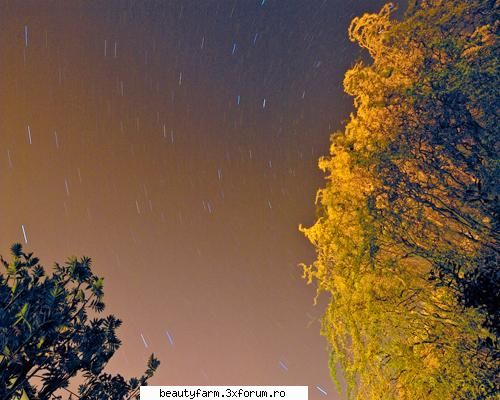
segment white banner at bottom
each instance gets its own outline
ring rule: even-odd
[[[236,400],[240,399],[253,400],[267,399],[276,400],[308,400],[308,386],[141,386],[140,391],[140,400],[147,400],[171,399],[188,400]]]

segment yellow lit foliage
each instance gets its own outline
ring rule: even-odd
[[[482,254],[498,254],[495,205],[486,200],[493,197],[498,166],[495,122],[491,90],[498,67],[493,47],[496,46],[495,4],[482,1],[427,1],[411,5],[403,21],[391,19],[393,5],[387,5],[377,14],[368,14],[354,19],[349,30],[350,38],[368,51],[374,61],[369,65],[359,62],[345,74],[344,89],[354,100],[355,110],[344,130],[331,135],[330,156],[320,159],[319,166],[327,175],[326,187],[318,191],[317,200],[321,210],[313,227],[301,229],[317,250],[317,259],[311,266],[304,266],[304,278],[318,283],[318,292],[329,292],[331,300],[323,320],[322,333],[331,345],[331,372],[336,380],[336,367],[341,366],[349,398],[362,400],[421,399],[493,399],[498,385],[495,376],[500,366],[494,357],[497,338],[486,322],[485,307],[466,306],[464,283],[468,273],[481,267]],[[496,343],[485,347],[482,343]]]

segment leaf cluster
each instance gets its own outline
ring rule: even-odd
[[[103,300],[103,279],[92,273],[90,257],[71,258],[64,264],[55,264],[52,275],[48,275],[33,253],[24,253],[21,244],[14,244],[11,249],[12,257],[11,261],[0,258],[4,271],[0,275],[0,399],[63,399],[63,391],[75,399],[113,399],[138,398],[139,385],[145,385],[160,363],[151,355],[147,370],[141,378],[133,378],[127,381],[120,375],[113,376],[104,372],[105,366],[122,343],[115,333],[123,322],[112,315],[96,317],[106,309]],[[82,382],[76,394],[69,389],[70,382],[77,374]]]
[[[331,369],[335,378],[338,364],[347,383],[349,399],[493,399],[500,389],[498,340],[500,279],[498,269],[499,251],[498,152],[499,148],[498,105],[500,82],[498,55],[498,2],[474,0],[427,0],[412,2],[404,18],[398,21],[392,18],[395,7],[389,3],[376,14],[366,14],[353,20],[349,30],[349,37],[370,53],[372,63],[358,62],[345,74],[344,89],[354,100],[355,111],[343,131],[334,133],[331,138],[330,156],[321,158],[319,166],[327,175],[327,185],[317,192],[318,218],[313,227],[301,229],[316,248],[317,258],[312,265],[304,266],[304,278],[318,283],[318,291],[329,292],[332,300],[324,317],[322,331],[331,346]]]

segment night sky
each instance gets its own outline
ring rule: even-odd
[[[352,110],[352,100],[342,93],[342,75],[363,53],[346,38],[351,18],[381,8],[383,1],[310,0],[152,1],[4,1],[0,1],[0,253],[7,257],[11,243],[20,242],[48,267],[72,255],[92,257],[95,272],[105,278],[106,313],[114,313],[125,322],[118,332],[124,344],[110,364],[110,370],[128,376],[142,374],[149,354],[155,352],[162,364],[151,385],[309,385],[311,399],[338,398],[328,373],[326,340],[318,332],[326,298],[313,306],[315,288],[303,281],[298,263],[314,260],[313,248],[298,230],[298,224],[311,225],[315,216],[314,195],[325,180],[316,165],[319,157],[328,153],[329,134],[342,126]]]

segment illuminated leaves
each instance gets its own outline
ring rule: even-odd
[[[320,159],[319,168],[327,173],[327,186],[317,192],[318,220],[311,228],[299,227],[317,250],[317,259],[311,266],[304,266],[304,277],[331,295],[331,302],[324,317],[322,331],[331,345],[332,373],[336,373],[335,363],[341,365],[350,397],[358,399],[449,399],[489,398],[496,391],[495,372],[499,368],[497,356],[498,296],[488,296],[483,293],[499,293],[499,277],[492,266],[498,265],[498,194],[494,183],[498,177],[498,133],[495,102],[498,97],[498,61],[493,50],[496,45],[497,28],[493,28],[494,5],[479,1],[416,2],[401,21],[391,20],[392,5],[387,5],[377,14],[367,14],[352,21],[349,37],[368,50],[373,60],[371,64],[358,63],[345,74],[344,90],[353,97],[356,110],[343,131],[331,135],[330,157]]]

